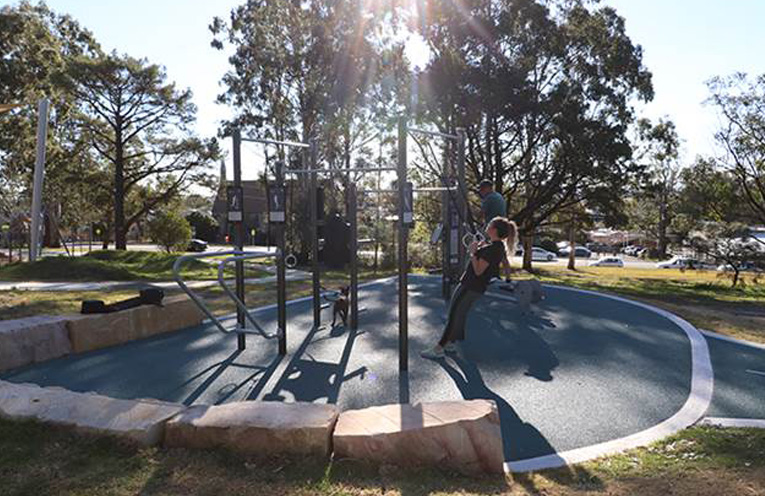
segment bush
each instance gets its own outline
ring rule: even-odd
[[[170,211],[161,214],[152,219],[149,223],[149,234],[152,241],[158,245],[163,246],[168,253],[175,251],[185,251],[191,238],[192,231],[189,222],[181,216],[178,212]]]
[[[218,232],[219,226],[218,222],[211,216],[197,211],[193,211],[186,216],[186,219],[192,227],[195,237],[202,240],[212,243],[217,241],[216,237]]]
[[[557,254],[558,250],[558,248],[555,242],[552,238],[544,238],[542,239],[541,239],[538,246],[546,250]]]

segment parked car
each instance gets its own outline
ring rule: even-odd
[[[657,263],[656,267],[662,269],[704,269],[715,268],[714,266],[696,259],[680,256],[676,256],[667,261]]]
[[[534,246],[532,249],[532,261],[552,261],[557,259],[557,255],[554,253],[539,247]],[[523,256],[524,251],[522,247],[519,247],[516,251],[516,256]]]
[[[208,242],[198,239],[191,239],[187,248],[187,251],[194,252],[203,252],[207,250],[208,246]]]
[[[622,259],[617,257],[603,257],[596,261],[590,262],[587,266],[608,267],[623,267],[624,263]]]
[[[575,249],[575,258],[591,258],[591,251],[586,248],[578,245]],[[567,247],[559,250],[559,255],[562,257],[568,257],[570,253],[570,247]]]

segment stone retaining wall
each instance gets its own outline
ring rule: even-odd
[[[327,456],[331,453],[331,437],[339,412],[336,406],[310,403],[288,403],[252,401],[215,406],[194,406],[169,421],[166,429],[164,442],[166,446],[178,446],[194,448],[210,448],[221,447],[248,454],[289,454]]]
[[[467,474],[503,472],[502,439],[495,402],[486,400],[429,403],[414,405],[389,405],[339,413],[337,406],[308,403],[244,402],[215,406],[198,405],[192,407],[150,399],[122,400],[91,393],[78,393],[59,388],[0,381],[0,417],[20,420],[32,419],[94,433],[120,437],[144,445],[163,444],[168,447],[201,448],[221,448],[262,456],[292,454],[301,455],[347,457],[408,467],[424,465],[455,469]]]
[[[0,381],[0,416],[15,419],[34,419],[56,425],[70,426],[82,431],[118,436],[145,445],[156,445],[161,439],[166,421],[186,408],[182,405],[154,400],[126,400],[116,399],[91,393],[78,393],[59,388],[47,387],[43,388],[33,384],[17,384]]]
[[[405,467],[427,465],[450,468],[469,474],[484,472],[489,473],[502,473],[504,458],[499,416],[496,405],[492,400],[472,400],[468,401],[442,402],[415,404],[388,405],[344,412],[340,414],[333,436],[334,456],[360,459],[382,463],[389,463]]]
[[[202,313],[192,300],[185,296],[182,295],[166,299],[163,306],[145,305],[113,313],[73,316],[68,320],[67,325],[73,352],[80,353],[116,345],[201,324],[204,317]]]
[[[19,319],[0,321],[0,372],[30,364],[48,360],[69,354],[72,350],[66,325],[69,317],[38,316]]]
[[[181,295],[164,300],[164,306],[147,305],[107,314],[50,316],[39,316],[8,320],[0,320],[0,372],[74,353],[81,353],[128,342],[201,324],[204,316],[188,297]]]

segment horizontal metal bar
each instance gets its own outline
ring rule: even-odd
[[[311,145],[302,142],[284,141],[275,140],[263,138],[258,138],[242,137],[241,140],[244,141],[260,143],[278,145],[282,145],[301,148],[309,148]]]
[[[435,131],[431,131],[415,128],[408,128],[408,131],[413,132],[419,133],[436,137],[451,139],[457,141],[460,139],[460,136],[448,134]]]
[[[198,295],[187,286],[180,272],[180,268],[183,263],[188,260],[232,255],[239,256],[246,254],[256,254],[256,258],[269,257],[274,257],[279,254],[276,252],[244,252],[237,250],[229,250],[231,251],[208,252],[184,255],[177,258],[173,266],[174,279],[179,286],[221,332],[228,334],[232,332],[224,327],[219,319],[212,312]]]
[[[412,192],[419,193],[435,192],[444,191],[456,191],[458,188],[432,187],[424,187],[422,188],[414,188]],[[371,189],[367,190],[360,190],[359,193],[361,194],[366,193],[375,194],[398,193],[398,189]]]
[[[285,169],[284,174],[310,174],[314,172],[318,174],[329,173],[349,173],[358,172],[362,173],[375,172],[384,172],[397,171],[397,167],[384,167],[380,168],[365,168],[335,169]]]

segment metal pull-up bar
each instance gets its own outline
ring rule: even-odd
[[[420,188],[414,188],[411,190],[415,193],[439,192],[448,191],[456,191],[459,189],[456,187],[422,187]],[[399,192],[397,189],[369,189],[367,190],[361,190],[360,193],[363,194],[391,194]]]
[[[432,131],[410,127],[407,131],[421,134],[449,139],[456,141],[459,141],[463,138],[459,137],[461,136],[449,134],[436,131]]]
[[[352,173],[356,172],[360,173],[381,172],[389,172],[398,171],[398,167],[382,167],[380,168],[353,168],[343,169],[339,168],[327,169],[294,169],[290,170],[288,169],[284,171],[287,174],[310,174],[315,173],[319,174],[336,173]]]
[[[241,137],[241,141],[253,142],[267,144],[279,145],[295,147],[302,148],[309,148],[311,144],[301,143],[303,142],[283,141],[275,140],[263,138],[259,138]]]

